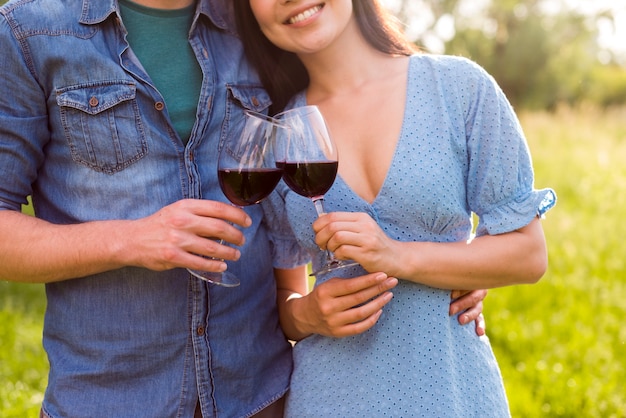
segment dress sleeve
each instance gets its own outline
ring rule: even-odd
[[[466,136],[468,148],[469,168],[467,175],[467,196],[470,209],[479,216],[479,222],[476,235],[499,234],[513,231],[529,224],[535,216],[542,216],[556,204],[556,193],[550,188],[538,190],[534,188],[534,175],[531,157],[527,142],[518,119],[504,94],[493,78],[475,64],[475,69],[468,81],[476,84],[470,89],[476,93],[466,105]]]
[[[273,267],[286,269],[293,268],[311,262],[310,255],[299,243],[296,238],[288,221],[285,202],[281,191],[286,185],[281,181],[274,192],[269,195],[265,200],[261,202],[264,214],[264,221],[267,225],[273,260]]]

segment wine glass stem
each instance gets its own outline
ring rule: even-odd
[[[323,197],[318,197],[320,198],[314,198],[313,201],[316,211],[317,211],[318,217],[325,214],[326,213],[323,206],[323,201],[324,201]],[[331,251],[327,249],[326,251],[327,263],[330,264],[334,263],[338,261],[334,255]]]
[[[314,205],[318,215],[318,217],[326,213],[323,207],[323,201],[324,201],[323,197],[318,197],[320,198],[314,198],[313,201]]]

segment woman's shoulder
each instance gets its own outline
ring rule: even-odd
[[[427,69],[434,72],[461,74],[484,76],[487,74],[484,68],[474,61],[466,57],[453,55],[426,53],[419,53],[411,56],[412,65],[413,69],[418,71],[422,68],[422,72]]]
[[[412,55],[409,73],[410,84],[422,89],[432,89],[434,95],[443,92],[448,95],[472,96],[483,90],[495,91],[499,89],[496,81],[482,66],[468,58],[460,56],[424,53]]]

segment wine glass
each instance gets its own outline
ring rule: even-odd
[[[228,137],[219,152],[217,174],[221,190],[232,204],[241,207],[257,204],[270,194],[281,179],[282,169],[276,165],[273,149],[277,129],[284,129],[275,119],[252,111],[245,111],[245,121],[242,133],[239,137]],[[222,272],[212,272],[187,269],[191,274],[203,280],[216,284],[228,287],[238,286],[240,282],[236,275],[228,271]]]
[[[313,105],[309,105],[291,109],[275,116],[287,128],[288,144],[284,145],[284,163],[278,163],[283,169],[283,178],[288,187],[296,193],[312,200],[319,217],[325,213],[323,206],[324,195],[330,188],[335,180],[338,168],[338,161],[337,150],[331,137],[324,119],[318,107]],[[314,275],[352,266],[359,264],[351,260],[338,260],[331,251],[326,250],[327,257],[325,265],[320,269],[311,274]]]

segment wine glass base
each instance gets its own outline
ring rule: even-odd
[[[325,265],[320,269],[311,273],[309,276],[315,276],[319,274],[322,274],[342,269],[360,265],[356,262],[351,260],[332,260]]]
[[[233,274],[227,271],[221,273],[187,269],[189,273],[198,278],[202,280],[207,282],[225,287],[235,287],[240,285],[239,279]]]

